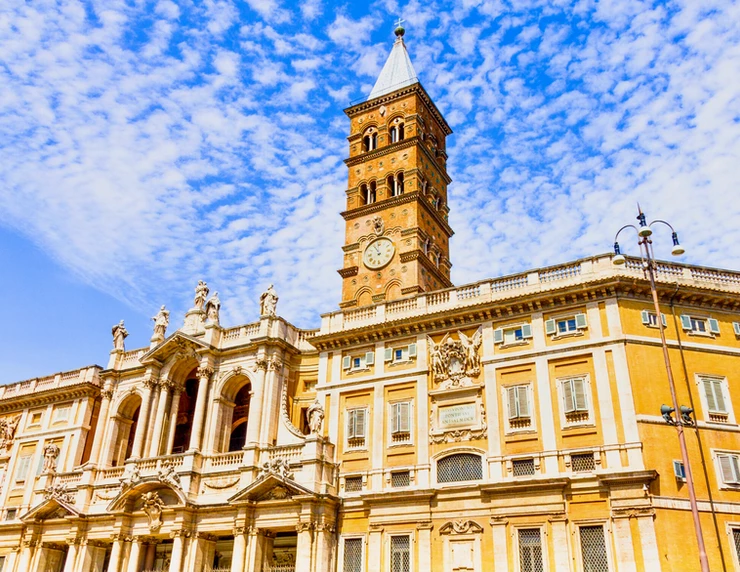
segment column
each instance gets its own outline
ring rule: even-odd
[[[15,570],[15,566],[18,559],[19,551],[18,547],[16,547],[7,555],[6,560],[5,567],[9,572],[13,572]]]
[[[102,399],[96,427],[93,439],[92,449],[89,457],[90,461],[96,465],[100,463],[99,457],[101,453],[105,435],[109,422],[108,415],[111,398],[113,393],[109,383],[106,383],[105,387],[101,392]]]
[[[150,408],[151,404],[152,392],[157,383],[157,379],[150,375],[144,382],[144,393],[142,403],[139,415],[134,442],[132,449],[132,458],[142,458],[144,441],[147,428],[147,421],[149,417]]]
[[[661,566],[661,562],[657,544],[657,539],[654,524],[654,514],[649,511],[637,515],[637,521],[643,558],[644,570],[660,570]]]
[[[253,395],[250,401],[250,407],[245,445],[257,444],[260,439],[260,431],[263,403],[265,382],[267,366],[267,360],[263,359],[258,359],[255,365],[257,372],[257,376],[253,388]]]
[[[131,548],[126,569],[127,572],[140,572],[139,563],[141,551],[141,536],[134,536],[132,540]]]
[[[616,548],[617,571],[621,572],[636,572],[636,565],[629,519],[629,515],[625,515],[618,518],[613,518],[614,540],[614,545]]]
[[[245,534],[245,527],[241,526],[236,526],[233,530],[234,538],[232,558],[231,568],[231,572],[244,572],[245,560],[247,546]]]
[[[305,571],[307,572],[313,570],[312,565],[312,557],[313,531],[315,526],[313,522],[299,522],[296,528],[298,535],[297,541],[295,570]]]
[[[184,530],[179,530],[170,533],[171,538],[173,538],[173,545],[169,570],[169,572],[181,572],[184,548],[184,542],[186,531]]]
[[[369,536],[367,550],[367,570],[381,570],[382,558],[382,534],[383,530],[382,526],[370,524],[369,527]]]
[[[143,448],[143,456],[150,456],[149,453],[152,446],[152,435],[155,429],[155,417],[158,409],[158,405],[160,400],[160,396],[162,392],[162,380],[158,380],[158,382],[152,393],[150,404],[149,413],[147,419],[147,430],[144,441]]]
[[[173,446],[177,423],[177,418],[179,411],[180,398],[183,390],[182,384],[173,384],[172,389],[172,401],[169,423],[169,427],[167,443],[163,454],[171,454]]]
[[[149,570],[153,569],[156,555],[156,546],[157,542],[154,540],[147,544],[146,549],[144,567],[145,570]]]
[[[262,568],[262,559],[263,537],[260,530],[255,527],[250,527],[248,531],[249,539],[248,537],[247,552],[245,566],[245,572],[260,572]]]
[[[73,539],[67,539],[68,548],[66,556],[64,565],[63,572],[74,572],[76,567],[75,564],[77,556],[78,550],[79,541],[78,537]]]
[[[494,567],[494,572],[506,572],[509,570],[508,561],[507,522],[509,521],[505,518],[497,517],[492,517],[490,521],[492,528],[493,543]]]
[[[192,429],[189,446],[189,450],[199,450],[200,448],[203,430],[203,424],[205,416],[205,411],[207,403],[208,386],[213,370],[210,366],[205,365],[198,368],[197,375],[199,381]]]
[[[315,557],[315,570],[320,572],[332,570],[336,528],[335,524],[322,523],[317,526],[317,531]],[[425,568],[420,566],[420,570],[429,570],[429,568]]]
[[[281,405],[280,377],[278,373],[283,369],[280,360],[273,356],[268,362],[268,368],[263,393],[263,410],[259,442],[265,444],[271,444],[276,431],[278,418],[282,404]]]
[[[114,536],[113,537],[113,541],[111,553],[107,570],[107,572],[119,572],[122,554],[124,535],[119,534]]]
[[[160,392],[158,400],[156,414],[152,431],[152,435],[151,444],[149,450],[149,456],[159,456],[161,453],[160,448],[162,436],[164,428],[164,422],[171,383],[169,380],[162,380],[160,384]]]
[[[433,526],[431,522],[425,522],[417,524],[418,552],[419,570],[432,570],[431,559],[431,531]]]
[[[554,553],[555,568],[554,572],[570,572],[569,541],[565,516],[550,518],[552,544]],[[656,568],[658,571],[660,568]]]
[[[30,570],[32,558],[34,553],[37,542],[33,540],[24,540],[22,543],[21,553],[20,554],[18,567],[17,568],[18,572]]]

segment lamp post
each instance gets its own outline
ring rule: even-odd
[[[652,225],[659,223],[668,226],[672,233],[673,247],[671,253],[675,256],[683,254],[685,250],[679,243],[677,234],[670,224],[662,220],[655,220],[647,224],[645,215],[638,206],[638,218],[639,226],[631,225],[625,225],[615,234],[614,249],[615,255],[611,261],[616,265],[623,265],[626,261],[620,250],[617,240],[621,232],[628,228],[632,228],[637,233],[643,269],[649,279],[652,296],[656,314],[656,323],[659,329],[666,370],[674,411],[683,412],[678,403],[661,314],[655,280],[655,274],[657,269],[654,257],[651,237],[652,233]],[[683,415],[672,424],[675,425],[680,446],[693,521],[698,544],[701,572],[710,572],[700,520],[693,479],[683,428],[685,421]],[[663,416],[670,419],[670,411]]]

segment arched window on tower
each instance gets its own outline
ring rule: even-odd
[[[398,196],[404,193],[404,176],[403,171],[394,176],[392,175],[388,176],[387,181],[390,196],[393,197]]]
[[[396,143],[403,140],[405,136],[404,122],[399,118],[394,119],[389,130],[390,143]]]
[[[404,193],[404,175],[403,173],[399,173],[396,178],[396,195],[400,195]]]
[[[376,202],[377,198],[377,186],[375,181],[371,181],[369,187],[367,199],[367,204],[372,204]]]
[[[375,150],[377,147],[377,130],[373,127],[369,127],[365,132],[363,139],[363,152],[369,152]]]
[[[369,204],[368,200],[369,196],[368,191],[368,185],[364,184],[360,186],[360,203],[363,205]]]

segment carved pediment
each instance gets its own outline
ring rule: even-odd
[[[173,356],[178,355],[184,358],[191,357],[198,359],[197,351],[208,347],[205,343],[180,331],[176,331],[158,345],[148,351],[139,359],[142,364],[154,362],[164,363]]]
[[[23,522],[29,522],[63,518],[79,518],[83,514],[70,503],[63,499],[54,496],[50,496],[24,514],[19,517]]]
[[[108,512],[131,512],[142,509],[143,505],[143,496],[147,493],[156,492],[164,507],[175,506],[185,506],[189,505],[188,499],[181,489],[168,483],[164,483],[156,477],[144,477],[139,482],[134,485],[123,484],[121,490],[107,506]]]
[[[310,495],[315,494],[311,490],[282,475],[270,473],[262,476],[240,491],[228,499],[230,503],[249,502],[249,501],[256,502],[267,500],[290,500],[293,496]]]
[[[445,523],[440,529],[439,534],[442,535],[475,534],[483,533],[484,530],[482,526],[471,520],[458,519]]]

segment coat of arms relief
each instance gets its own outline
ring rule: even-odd
[[[434,382],[440,385],[440,389],[449,389],[470,386],[474,384],[472,379],[480,374],[480,359],[478,352],[482,342],[482,333],[480,327],[470,338],[461,331],[457,331],[458,339],[453,339],[449,333],[445,335],[439,344],[435,344],[431,337],[427,337],[429,349]]]

